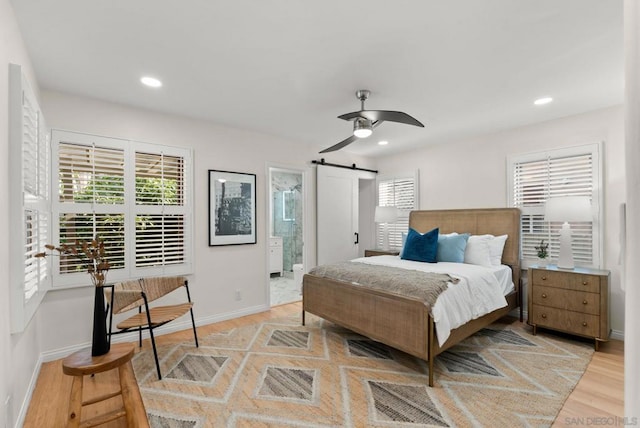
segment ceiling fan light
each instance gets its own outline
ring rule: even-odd
[[[359,138],[364,138],[369,137],[372,133],[372,121],[362,118],[357,118],[354,122],[354,126],[353,135]]]

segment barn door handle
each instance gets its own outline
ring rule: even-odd
[[[354,244],[358,244],[359,242],[359,233],[357,232],[353,233],[355,234],[355,240]]]

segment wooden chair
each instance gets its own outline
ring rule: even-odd
[[[135,331],[139,331],[139,346],[142,346],[142,330],[149,330],[158,376],[158,380],[162,379],[160,367],[153,330],[174,320],[189,312],[190,313],[196,347],[199,346],[189,290],[187,278],[181,277],[151,277],[117,283],[110,287],[105,287],[105,292],[109,306],[109,328],[108,335],[110,340],[112,335]],[[186,289],[187,302],[163,306],[150,307],[150,303],[174,291],[182,286]],[[118,331],[112,331],[113,315],[123,313],[134,309],[138,307],[138,313],[116,324]]]

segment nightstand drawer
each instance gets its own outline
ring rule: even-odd
[[[533,323],[543,327],[548,327],[559,330],[580,335],[592,337],[600,337],[599,331],[600,325],[600,316],[586,314],[559,309],[536,305],[534,305]]]
[[[541,286],[535,286],[532,292],[533,304],[538,305],[562,309],[571,311],[596,315],[600,315],[600,295],[596,293],[589,293],[551,287]]]
[[[533,285],[540,285],[565,289],[596,293],[600,292],[600,276],[578,274],[571,272],[567,272],[543,270],[533,269],[532,276]]]

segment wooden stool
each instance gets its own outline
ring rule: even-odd
[[[93,427],[126,416],[127,427],[149,427],[147,416],[134,374],[131,359],[134,353],[134,345],[130,343],[118,343],[111,346],[110,350],[107,354],[95,357],[91,356],[91,349],[85,349],[74,353],[65,358],[62,364],[64,373],[74,377],[71,391],[67,423],[68,427]],[[105,394],[93,399],[82,402],[82,397],[84,376],[103,372],[117,368],[119,372],[120,391]],[[100,402],[117,396],[121,394],[124,407],[81,423],[82,407],[88,405]]]

